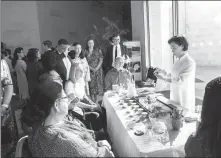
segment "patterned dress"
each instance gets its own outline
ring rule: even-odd
[[[1,156],[4,157],[8,156],[15,148],[15,146],[17,139],[17,132],[16,123],[15,123],[12,109],[9,106],[9,110],[5,114],[1,116],[1,152]],[[7,64],[5,60],[1,60],[1,99],[3,99],[4,93],[4,87],[6,87],[8,85],[12,85],[12,81],[9,69]]]
[[[101,66],[96,72],[91,71],[90,74],[91,72],[91,80],[89,84],[90,90],[90,94],[101,95],[103,95],[104,82],[103,79],[103,71]],[[94,50],[93,50],[92,54],[89,55],[88,49],[87,51],[86,49],[86,54],[88,54],[87,59],[88,63],[90,67],[96,68],[99,62],[99,59],[102,58],[103,58],[102,52],[100,50],[96,49]]]

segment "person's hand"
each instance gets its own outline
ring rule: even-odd
[[[77,97],[72,93],[68,95],[68,97],[71,101],[75,99]]]
[[[8,105],[4,104],[2,104],[1,107],[1,114],[2,116],[6,114],[8,109]]]
[[[102,141],[98,141],[98,146],[100,147],[104,146],[108,148],[110,151],[111,149],[111,147],[109,143],[105,140],[100,140]]]
[[[98,71],[98,70],[97,66],[94,70],[96,70],[94,72]]]
[[[165,80],[161,75],[157,74],[154,75],[158,78],[157,79]]]
[[[91,103],[91,111],[96,111],[94,110],[98,108],[96,104],[95,103]]]
[[[89,69],[93,72],[96,72],[95,68],[90,67],[92,68]]]

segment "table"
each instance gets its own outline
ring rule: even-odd
[[[184,145],[186,141],[190,134],[194,132],[196,128],[196,123],[184,123],[184,127],[179,130],[181,131],[176,131],[172,130],[171,124],[167,124],[169,118],[165,119],[165,123],[167,126],[169,134],[170,142],[164,146],[161,144],[154,141],[151,141],[149,136],[147,135],[138,136],[134,135],[134,130],[127,130],[127,124],[128,118],[126,112],[124,111],[128,109],[123,109],[119,104],[119,96],[116,95],[110,96],[106,93],[103,98],[103,105],[106,109],[107,121],[107,130],[113,145],[113,150],[116,156],[123,157],[149,157],[160,156],[164,157],[168,156],[172,157],[173,156],[175,157],[180,156],[185,157],[184,150]]]

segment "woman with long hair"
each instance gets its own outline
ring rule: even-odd
[[[90,94],[93,101],[96,102],[97,102],[97,95],[98,95],[102,96],[103,94],[104,83],[103,78],[103,71],[102,67],[103,59],[103,55],[100,49],[99,49],[95,46],[95,42],[94,38],[89,38],[87,41],[86,49],[85,50],[86,58],[88,62],[88,64],[90,68],[91,81],[89,83]]]
[[[43,67],[41,62],[38,61],[41,59],[41,55],[39,51],[40,50],[36,48],[32,48],[30,49],[29,50],[27,56],[28,61],[27,62],[27,77],[29,89],[29,93],[30,95],[33,91],[38,82],[39,75],[40,76],[43,72]]]
[[[17,78],[18,89],[19,91],[19,97],[22,105],[24,101],[25,103],[29,97],[29,91],[27,78],[26,76],[27,66],[25,62],[25,61],[21,60],[23,59],[25,55],[24,56],[23,48],[19,47],[15,49],[14,53],[14,57],[12,61],[12,65],[15,70]]]
[[[85,128],[80,126],[77,122],[71,122],[64,119],[68,112],[69,101],[65,93],[63,92],[61,84],[51,81],[47,81],[38,85],[31,95],[31,97],[27,105],[22,114],[21,121],[25,123],[29,126],[33,126],[33,124],[38,124],[39,126],[33,134],[29,136],[29,146],[31,153],[33,157],[113,157],[110,146],[106,141],[95,141],[94,132]]]
[[[72,59],[72,63],[79,63],[83,68],[83,74],[84,72],[83,76],[85,83],[85,91],[87,96],[90,96],[89,87],[88,82],[91,81],[90,72],[89,66],[86,58],[85,57],[85,53],[82,49],[81,45],[79,43],[75,43],[75,50],[70,51],[69,54],[70,58]]]
[[[189,157],[221,157],[221,104],[221,77],[217,77],[208,83],[205,89],[205,91],[202,108],[201,117],[201,121],[197,130],[195,134],[191,135],[187,141],[185,147],[186,156]]]

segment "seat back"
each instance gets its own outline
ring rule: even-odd
[[[28,135],[27,135],[23,137],[19,139],[19,140],[16,147],[15,157],[17,158],[26,157],[30,158],[32,157],[28,147]]]

